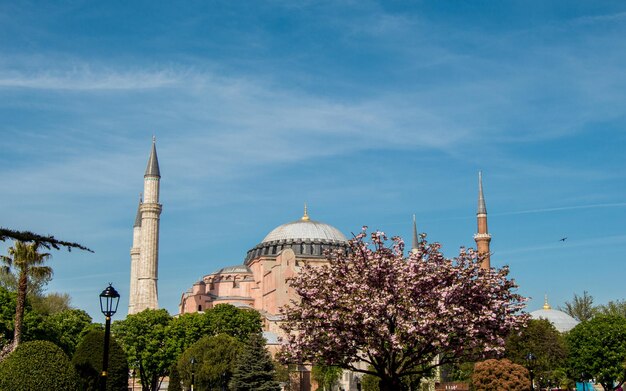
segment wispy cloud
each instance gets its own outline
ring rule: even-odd
[[[525,214],[546,213],[563,211],[570,210],[586,209],[605,208],[619,208],[626,207],[626,203],[605,203],[601,204],[597,204],[579,205],[559,207],[547,208],[542,208],[526,210],[507,212],[498,213],[494,213],[491,215],[498,216],[516,215]]]
[[[53,72],[47,71],[24,72],[10,71],[0,71],[0,88],[22,88],[48,90],[88,91],[105,90],[130,90],[153,89],[172,85],[180,80],[178,75],[166,70],[152,72],[138,71],[119,72],[107,69],[99,71],[94,70],[89,67],[80,67],[62,71]]]

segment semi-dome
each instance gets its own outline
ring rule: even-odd
[[[233,265],[235,266],[230,266],[224,267],[212,273],[210,273],[214,275],[219,274],[226,274],[247,273],[251,273],[251,271],[247,266],[243,265]]]
[[[533,319],[545,319],[551,322],[559,332],[563,333],[569,331],[575,327],[579,322],[574,318],[562,311],[552,309],[548,302],[546,297],[543,308],[532,312],[530,314]]]
[[[346,248],[348,240],[337,228],[325,223],[311,220],[309,216],[305,204],[304,214],[301,219],[281,225],[277,227],[267,234],[261,242],[247,253],[246,262],[260,256],[275,256],[281,251],[286,248],[290,248],[298,255],[309,257],[324,257],[324,250],[329,250],[337,248]]]

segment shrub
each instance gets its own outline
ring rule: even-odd
[[[48,341],[33,341],[20,344],[16,350],[0,363],[0,391],[21,391],[44,390],[67,391],[78,391],[77,375],[68,357],[59,347]]]
[[[474,371],[472,378],[473,390],[478,391],[511,390],[526,390],[531,388],[528,370],[522,366],[514,363],[507,359],[489,359],[475,364]]]
[[[104,330],[92,330],[85,335],[77,347],[72,362],[80,378],[81,388],[86,391],[97,391],[102,368],[104,340]],[[128,387],[128,369],[127,356],[121,347],[112,336],[109,345],[109,360],[108,364],[107,391],[126,391]]]
[[[176,364],[174,364],[170,369],[169,380],[168,389],[166,390],[171,391],[183,391],[181,381]]]

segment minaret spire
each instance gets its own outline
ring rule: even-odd
[[[136,248],[137,258],[134,276],[131,271],[131,288],[134,283],[134,292],[132,288],[129,303],[129,314],[137,313],[147,309],[158,309],[158,291],[157,287],[158,277],[158,257],[160,216],[163,206],[159,203],[160,193],[160,173],[156,149],[156,139],[153,137],[151,150],[144,178],[143,202],[140,202],[139,211],[140,221],[135,221],[138,242],[136,247],[134,242],[132,252]]]
[[[413,216],[413,228],[412,247],[411,252],[415,254],[418,250],[419,244],[419,239],[416,224],[416,217],[414,213]]]
[[[160,178],[160,173],[159,166],[156,149],[156,138],[157,137],[153,136],[153,140],[152,147],[145,174],[145,176],[151,176]]]
[[[487,218],[487,212],[483,190],[482,173],[480,170],[478,176],[478,182],[479,192],[478,197],[477,220],[478,231],[474,236],[477,246],[478,255],[481,262],[481,267],[486,270],[490,270],[490,246],[491,236],[488,231]]]

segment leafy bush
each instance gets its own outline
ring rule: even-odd
[[[103,362],[104,334],[104,330],[93,330],[86,334],[77,347],[72,362],[80,378],[81,389],[87,391],[97,391]],[[109,347],[109,355],[107,385],[107,391],[126,391],[128,386],[128,369],[127,356],[121,347],[112,336]]]
[[[473,390],[478,391],[509,390],[526,390],[531,388],[528,370],[522,366],[514,363],[507,359],[489,359],[475,364],[474,371],[472,378]]]
[[[44,390],[67,391],[78,391],[77,375],[68,357],[59,347],[48,341],[33,341],[20,344],[16,350],[0,363],[0,391],[21,391]]]
[[[167,391],[183,391],[181,381],[176,364],[174,364],[170,369],[169,382]]]

